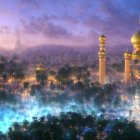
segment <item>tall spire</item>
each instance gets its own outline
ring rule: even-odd
[[[105,45],[106,39],[107,38],[103,35],[103,31],[102,29],[102,34],[99,38],[100,43],[99,48],[100,46],[100,50],[98,54],[99,60],[99,82],[101,85],[105,83],[106,77],[106,54],[105,49],[106,43]]]
[[[20,37],[20,33],[18,29],[16,31],[16,40],[15,49],[18,50],[19,50],[21,46]]]

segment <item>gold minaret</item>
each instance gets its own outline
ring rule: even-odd
[[[131,79],[132,81],[131,76],[131,70],[130,72],[131,67],[132,67],[133,71],[133,73],[132,73],[134,77],[140,79],[140,74],[138,69],[136,68],[139,68],[140,64],[140,29],[132,36],[131,41],[133,45],[133,49],[132,56],[128,51],[127,49],[127,51],[124,55],[125,63],[125,69],[124,78],[126,83],[130,83]],[[135,67],[131,66],[131,62],[135,65]],[[140,24],[140,15],[139,17],[139,26]]]
[[[106,43],[105,45],[106,38],[103,34],[103,30],[102,32],[102,34],[99,38],[100,43],[99,47],[100,45],[100,50],[98,54],[99,60],[99,82],[101,85],[105,83],[106,73],[106,54],[105,49]]]
[[[125,54],[124,52],[125,66],[125,81],[126,83],[130,82],[131,78],[130,68],[131,60],[131,55],[128,51],[128,49]]]

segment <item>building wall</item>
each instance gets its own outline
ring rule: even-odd
[[[106,60],[105,56],[103,57],[99,57],[99,83],[102,84],[104,83],[106,76]]]

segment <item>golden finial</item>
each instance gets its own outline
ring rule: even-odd
[[[103,28],[102,30],[102,34],[99,38],[99,40],[106,40],[106,38],[103,33]]]
[[[128,51],[128,47],[126,51],[124,54],[126,56],[131,56],[130,52]]]

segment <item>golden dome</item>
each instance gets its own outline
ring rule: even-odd
[[[103,35],[103,31],[102,30],[102,34],[99,38],[99,40],[106,40],[106,38],[104,34]]]
[[[139,45],[140,41],[140,29],[132,36],[131,40],[132,44],[134,44],[138,43]]]
[[[42,64],[38,65],[37,64],[36,70],[39,71],[44,71],[44,66],[43,68]]]
[[[126,56],[131,56],[131,54],[128,50],[127,48],[127,51],[123,54]]]

